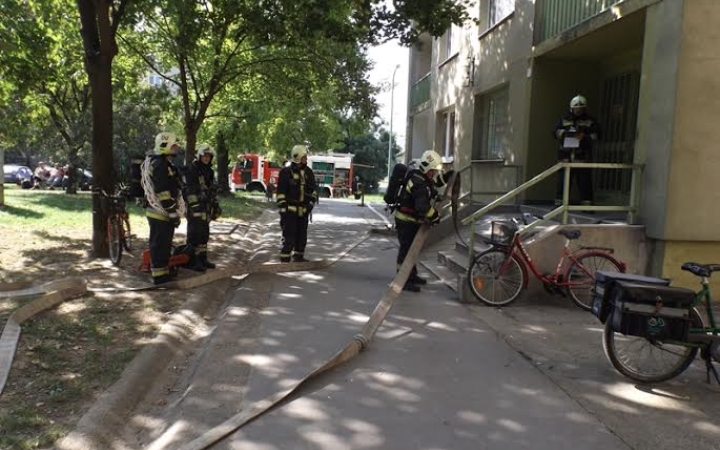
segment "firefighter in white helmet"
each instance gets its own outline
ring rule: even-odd
[[[591,162],[594,142],[598,140],[600,135],[600,128],[597,120],[587,113],[587,99],[581,95],[577,95],[570,100],[570,109],[556,124],[553,135],[560,144],[558,162]],[[572,189],[573,182],[577,182],[581,203],[587,205],[591,204],[593,200],[592,173],[591,169],[571,169],[570,189]],[[560,171],[557,175],[556,184],[556,205],[562,204],[564,184],[564,172]]]
[[[169,262],[175,228],[180,224],[180,218],[184,208],[184,203],[181,193],[181,181],[179,172],[171,161],[181,148],[175,133],[164,132],[156,135],[153,154],[147,158],[141,167],[142,183],[146,199],[146,215],[150,226],[149,245],[151,260],[151,273],[154,285],[161,284],[171,281]]]
[[[184,173],[184,194],[187,207],[187,246],[193,250],[193,256],[189,268],[196,271],[203,272],[207,269],[213,269],[217,266],[208,260],[207,249],[210,233],[209,223],[220,218],[221,210],[217,197],[217,185],[215,181],[215,176],[212,166],[214,151],[210,145],[202,143],[197,146],[196,158],[187,168]]]
[[[440,218],[438,211],[434,208],[433,201],[437,195],[436,185],[434,180],[439,177],[445,185],[445,177],[442,176],[442,163],[440,155],[433,150],[426,150],[415,163],[410,165],[409,171],[405,179],[405,183],[398,195],[398,207],[394,212],[397,233],[400,246],[396,262],[398,271],[404,261],[415,237],[423,223],[435,224],[439,222]],[[402,290],[417,292],[421,290],[420,285],[426,284],[426,280],[420,277],[417,272],[417,268],[414,266],[410,275]]]
[[[280,215],[280,223],[282,231],[282,247],[280,253],[280,261],[285,262],[295,261],[300,262],[308,261],[304,256],[307,239],[307,231],[310,216],[318,198],[314,173],[307,165],[308,150],[306,145],[295,145],[291,151],[290,164],[283,167],[279,174],[276,195],[276,202],[278,206]]]

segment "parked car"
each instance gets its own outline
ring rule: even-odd
[[[87,169],[83,169],[77,168],[77,174],[78,186],[79,190],[91,190],[92,184],[92,180],[93,176],[91,172]],[[66,188],[69,180],[67,175],[63,178],[62,187]]]
[[[4,176],[4,183],[11,183],[20,185],[23,180],[32,180],[33,172],[29,167],[21,165],[13,164],[6,164],[3,166]]]

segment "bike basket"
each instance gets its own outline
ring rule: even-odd
[[[605,323],[612,309],[612,291],[617,281],[628,282],[635,284],[655,285],[662,286],[669,286],[670,279],[650,277],[633,274],[629,274],[616,272],[599,271],[595,273],[595,285],[592,291],[593,301],[591,312],[603,323]]]
[[[612,330],[627,335],[644,337],[649,339],[687,341],[690,325],[690,310],[695,298],[695,293],[688,289],[667,286],[647,285],[624,282],[617,282],[611,291],[613,310],[611,320]]]
[[[491,221],[491,231],[490,242],[495,245],[508,246],[510,245],[515,234],[518,230],[517,226],[514,222],[506,221]]]

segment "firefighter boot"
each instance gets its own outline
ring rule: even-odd
[[[413,275],[409,277],[408,282],[417,285],[425,285],[427,284],[427,280],[417,275],[417,273],[414,273]]]
[[[168,274],[169,275],[164,275],[153,277],[153,285],[159,285],[167,283],[171,281],[172,281],[172,277]]]
[[[203,253],[202,255],[201,253],[200,259],[204,267],[208,269],[215,269],[217,265],[207,260],[207,253]]]
[[[198,272],[205,272],[206,268],[202,261],[201,256],[197,255],[192,258],[192,260],[188,266],[188,269]]]
[[[420,286],[419,286],[408,281],[404,286],[402,290],[404,291],[415,292],[420,292],[421,290]]]
[[[292,258],[293,262],[310,262],[309,260],[305,259],[303,254],[296,254],[298,253],[294,254]]]

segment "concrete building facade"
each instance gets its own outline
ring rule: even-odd
[[[640,199],[638,222],[645,226],[650,248],[648,273],[670,277],[695,288],[698,281],[691,275],[679,272],[683,261],[720,262],[720,192],[712,188],[720,168],[720,152],[715,147],[720,140],[720,128],[715,123],[720,114],[720,79],[714,69],[720,69],[720,46],[715,45],[720,34],[720,1],[708,0],[477,0],[470,13],[476,21],[453,27],[438,39],[425,36],[410,51],[406,158],[415,158],[429,148],[435,148],[454,169],[470,168],[473,199],[486,201],[510,190],[556,163],[557,147],[551,132],[556,122],[568,109],[570,98],[579,93],[588,99],[590,113],[598,119],[604,131],[592,157],[595,162],[635,163],[644,166],[635,186]],[[607,169],[593,172],[595,196],[598,204],[627,205],[634,185],[633,172]],[[549,179],[524,193],[522,203],[541,203],[554,201],[554,180]]]

